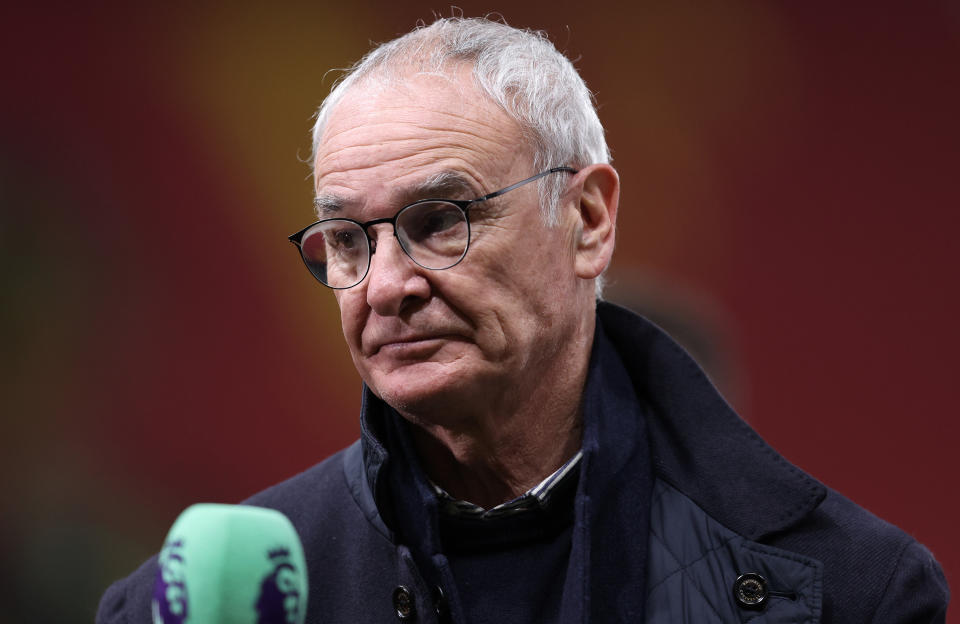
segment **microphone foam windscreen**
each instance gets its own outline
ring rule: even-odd
[[[304,554],[298,535],[289,520],[279,511],[249,506],[210,504],[197,504],[186,509],[172,525],[160,554],[152,604],[153,624],[303,624],[306,612],[308,587]]]

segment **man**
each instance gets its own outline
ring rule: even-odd
[[[361,441],[317,466],[246,501],[285,512],[300,533],[309,563],[309,622],[840,622],[943,622],[949,594],[941,570],[925,548],[785,462],[733,413],[692,360],[661,331],[624,309],[598,302],[599,284],[613,252],[619,185],[589,92],[571,64],[543,37],[486,20],[447,19],[376,48],[355,67],[322,104],[314,131],[314,169],[319,221],[291,237],[312,275],[335,292],[349,351],[364,382]],[[147,621],[155,561],[107,590],[97,620],[103,622]]]

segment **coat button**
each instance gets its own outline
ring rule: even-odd
[[[413,618],[415,614],[415,606],[413,596],[411,592],[407,587],[401,585],[396,587],[392,595],[394,607],[397,615],[400,620],[409,620]]]
[[[739,576],[736,580],[733,586],[733,593],[736,601],[741,607],[749,609],[762,609],[765,605],[769,593],[766,579],[758,573],[746,573]]]

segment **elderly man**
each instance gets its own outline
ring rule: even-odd
[[[589,91],[570,63],[544,37],[486,20],[446,19],[372,50],[337,86],[320,109],[314,133],[317,222],[292,236],[309,271],[338,298],[344,336],[364,386],[361,441],[309,470],[246,501],[285,512],[301,536],[309,565],[309,622],[742,622],[943,622],[948,592],[940,569],[924,546],[792,467],[731,411],[694,362],[661,331],[624,309],[597,302],[601,277],[613,254],[619,185]],[[148,621],[154,560],[107,591],[98,617],[101,622]]]

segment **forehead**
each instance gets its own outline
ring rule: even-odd
[[[331,113],[318,146],[315,167],[316,192],[354,198],[360,201],[369,194],[381,195],[401,186],[422,184],[423,180],[442,172],[455,172],[474,184],[477,191],[495,188],[495,184],[514,175],[520,166],[525,172],[533,158],[528,149],[520,148],[522,135],[517,123],[476,87],[467,72],[456,72],[449,76],[421,75],[409,76],[395,84],[382,85],[361,82],[349,90]]]

